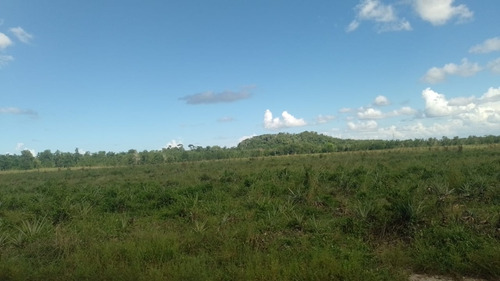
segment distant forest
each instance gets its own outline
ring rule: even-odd
[[[83,167],[139,165],[192,161],[238,158],[301,154],[328,153],[337,152],[376,150],[419,147],[442,147],[457,146],[460,151],[463,145],[496,144],[500,142],[500,136],[489,135],[480,137],[472,136],[465,138],[456,137],[452,138],[444,137],[440,139],[435,138],[406,140],[360,140],[335,138],[314,132],[306,131],[298,134],[281,133],[260,135],[242,141],[235,147],[228,148],[217,146],[195,146],[191,144],[185,147],[181,144],[160,150],[144,151],[140,152],[134,149],[120,153],[101,151],[93,153],[89,152],[80,154],[77,147],[74,152],[66,152],[45,150],[34,155],[28,150],[21,151],[21,155],[0,155],[0,170],[24,170],[44,168],[60,168]]]

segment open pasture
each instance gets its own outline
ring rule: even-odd
[[[81,168],[0,173],[0,280],[407,280],[411,273],[439,274],[455,277],[468,276],[496,280],[500,278],[500,151],[495,145],[463,148],[368,151],[189,162],[94,169]]]

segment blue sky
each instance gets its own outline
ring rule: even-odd
[[[15,153],[28,149],[36,153],[46,149],[66,151],[100,151],[157,150],[172,144],[233,147],[246,137],[268,133],[314,131],[339,138],[374,139],[403,139],[500,134],[500,2],[496,0],[353,0],[345,1],[263,0],[159,1],[101,0],[97,1],[55,0],[48,1],[0,0],[0,154]]]

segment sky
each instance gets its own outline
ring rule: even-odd
[[[229,0],[151,0],[145,1],[119,0],[0,0],[0,154],[18,154],[24,149],[36,154],[45,150],[69,152],[128,151],[157,150],[180,143],[184,145],[234,147],[242,140],[256,135],[310,131],[345,139],[404,139],[500,135],[500,1],[496,0]]]

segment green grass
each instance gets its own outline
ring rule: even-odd
[[[422,149],[340,153],[177,163],[159,165],[94,169],[50,170],[0,174],[0,280],[407,280],[410,273],[442,274],[455,277],[474,276],[497,281],[500,277],[500,153],[496,147],[465,147],[460,151],[426,150]]]

